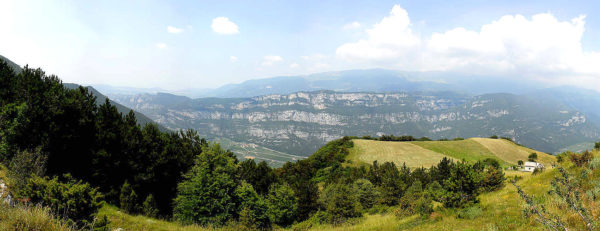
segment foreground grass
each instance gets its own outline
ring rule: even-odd
[[[147,231],[156,230],[162,230],[193,231],[197,231],[216,230],[214,229],[201,227],[199,226],[183,226],[175,222],[171,222],[157,219],[155,219],[140,215],[132,215],[122,212],[116,207],[111,205],[106,204],[99,210],[97,218],[101,218],[106,215],[110,222],[109,226],[111,230],[121,228],[124,230]]]
[[[29,231],[69,231],[73,230],[71,227],[56,219],[52,214],[49,209],[39,206],[20,206],[12,207],[0,202],[0,230]]]

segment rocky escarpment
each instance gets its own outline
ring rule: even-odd
[[[589,140],[599,136],[599,131],[596,126],[587,121],[585,115],[556,103],[543,103],[528,97],[506,94],[492,94],[472,97],[448,92],[422,93],[346,93],[327,91],[267,95],[250,98],[210,98],[192,99],[165,94],[128,96],[113,96],[116,101],[144,113],[159,123],[171,129],[194,128],[207,137],[225,137],[234,140],[257,144],[287,153],[308,155],[327,142],[346,135],[376,135],[387,134],[425,136],[436,139],[445,138],[500,135],[510,137],[528,146],[548,152],[553,152],[566,145]]]

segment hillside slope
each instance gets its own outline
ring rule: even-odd
[[[535,152],[538,156],[538,161],[548,166],[555,161],[555,157],[551,155],[524,147],[503,139],[475,138],[456,141],[424,141],[402,142],[381,141],[354,139],[354,146],[347,157],[353,165],[370,164],[376,160],[379,162],[394,162],[398,167],[405,163],[409,167],[413,168],[418,167],[429,167],[436,164],[444,157],[456,160],[478,161],[488,158],[494,158],[502,161],[507,164],[516,165],[519,160],[526,161],[529,154]]]

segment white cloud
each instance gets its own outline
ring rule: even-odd
[[[290,68],[298,68],[299,66],[300,65],[296,63],[292,63],[291,65],[290,63]]]
[[[155,46],[160,49],[164,49],[168,46],[164,43],[156,43]]]
[[[266,55],[268,56],[264,56],[262,64],[264,66],[270,66],[276,63],[284,61],[282,60],[284,59],[280,56],[272,55]]]
[[[184,30],[184,29],[171,26],[168,26],[167,28],[167,32],[169,33],[178,34],[183,32]]]
[[[238,59],[238,57],[234,56],[230,56],[230,61],[232,62],[236,62]]]
[[[586,87],[600,85],[600,52],[585,52],[581,45],[581,39],[585,30],[585,16],[580,16],[568,21],[560,21],[550,13],[536,14],[530,18],[520,15],[507,15],[483,26],[477,31],[464,29],[459,27],[442,32],[437,32],[428,37],[421,37],[412,31],[412,26],[407,12],[396,4],[389,15],[367,30],[367,38],[339,46],[335,52],[338,57],[351,62],[406,70],[425,71],[457,71],[478,74],[506,74],[517,75],[551,83],[561,83]]]
[[[361,40],[354,43],[347,43],[339,47],[336,51],[337,55],[347,60],[365,59],[370,60],[395,59],[401,57],[410,58],[405,56],[408,52],[413,53],[415,48],[420,47],[421,40],[412,33],[410,21],[407,11],[396,4],[391,11],[389,16],[384,18],[370,29],[366,30],[369,39]]]
[[[212,27],[213,31],[220,34],[228,34],[228,35],[240,33],[237,25],[231,21],[226,17],[218,17],[213,19],[211,27]]]
[[[350,30],[359,29],[361,26],[362,25],[358,22],[355,21],[344,25],[343,28],[345,30]]]

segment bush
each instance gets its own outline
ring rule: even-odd
[[[576,166],[581,167],[587,163],[590,162],[593,157],[592,153],[586,150],[586,151],[581,154],[571,153],[569,154],[569,158]]]
[[[39,176],[43,176],[45,172],[45,167],[47,156],[41,153],[39,148],[34,151],[20,151],[15,155],[10,163],[8,173],[11,180],[11,184],[17,193],[23,189],[32,175]]]
[[[451,169],[450,174],[444,181],[445,194],[444,195],[444,207],[465,207],[478,202],[477,196],[479,195],[482,180],[482,176],[474,166],[462,161],[455,164],[453,168]]]
[[[483,173],[483,177],[482,186],[485,191],[489,192],[498,190],[504,187],[506,178],[501,168],[497,167],[491,167],[493,166],[486,168],[485,172]]]
[[[194,166],[183,176],[184,180],[178,184],[174,210],[174,218],[179,221],[185,224],[189,224],[194,223],[204,225],[222,225],[235,215],[236,207],[234,199],[234,192],[237,186],[235,178],[237,172],[235,158],[227,152],[221,149],[219,145],[213,145],[205,148],[200,155],[198,155]]]
[[[433,182],[427,185],[427,189],[425,193],[427,197],[431,198],[433,200],[438,202],[442,202],[444,201],[443,198],[445,194],[445,191],[441,185],[436,181]]]
[[[298,206],[297,198],[295,197],[293,189],[287,185],[276,184],[272,185],[267,198],[268,212],[270,218],[273,223],[283,226],[291,225],[295,221],[296,217]]]
[[[537,159],[538,158],[537,153],[531,153],[528,157],[528,161],[533,162],[535,162]]]
[[[325,210],[329,222],[335,224],[343,223],[346,219],[356,217],[362,216],[361,212],[362,208],[360,204],[356,195],[348,185],[344,184],[329,184],[323,191],[323,192],[319,198],[319,202]]]
[[[122,209],[126,212],[132,214],[137,212],[138,210],[138,204],[137,199],[138,201],[137,195],[130,185],[126,180],[125,182],[121,187],[120,198],[120,203],[121,209]]]
[[[400,208],[396,211],[396,215],[400,217],[403,216],[408,215],[412,215],[416,213],[416,204],[419,199],[419,198],[423,197],[422,183],[420,181],[416,181],[407,189],[405,193],[400,200],[399,204]]]
[[[372,207],[378,201],[381,194],[369,180],[365,179],[357,179],[352,186],[361,205],[364,209],[368,209]]]
[[[251,229],[265,229],[270,227],[271,225],[269,218],[267,214],[268,207],[262,197],[260,197],[250,184],[243,181],[241,185],[236,188],[235,193],[236,200],[239,213],[239,221],[245,226]]]
[[[110,231],[110,226],[109,228],[110,222],[105,214],[101,219],[95,218],[97,219],[93,227],[93,231]]]
[[[433,204],[431,199],[426,197],[421,197],[416,201],[415,206],[416,213],[420,215],[422,219],[423,218],[427,218],[433,211]]]
[[[472,206],[470,207],[469,207],[459,210],[457,214],[457,217],[461,219],[473,219],[482,216],[483,213],[481,208],[478,206]]]
[[[594,146],[594,149],[599,150],[600,150],[600,142],[596,142]]]
[[[143,203],[142,211],[144,214],[146,216],[155,218],[158,214],[158,210],[156,206],[156,202],[152,194],[148,195]]]
[[[73,222],[78,227],[88,227],[92,222],[96,213],[101,206],[101,201],[102,197],[98,191],[87,183],[75,180],[69,175],[64,175],[64,180],[59,180],[57,176],[51,179],[38,177],[36,176],[30,179],[23,191],[22,196],[29,198],[31,202],[35,204],[39,203],[52,209],[54,213]]]

